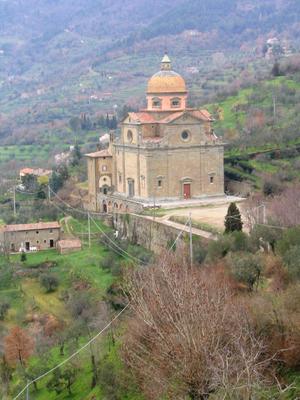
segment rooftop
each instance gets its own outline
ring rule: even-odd
[[[52,222],[42,222],[27,224],[22,224],[6,225],[0,228],[1,231],[8,232],[12,232],[25,231],[34,230],[55,229],[60,229],[60,224],[56,221]]]
[[[210,113],[206,110],[188,109],[184,111],[172,112],[165,117],[161,119],[157,119],[153,113],[149,112],[130,112],[128,115],[132,122],[147,124],[146,123],[152,124],[156,123],[163,124],[167,124],[175,120],[185,114],[190,115],[200,120],[205,122],[212,121],[212,117]]]
[[[34,168],[36,169],[25,167],[20,170],[20,175],[27,175],[29,174],[39,176],[48,175],[52,174],[52,170],[48,170],[41,168]]]
[[[91,153],[85,154],[86,157],[94,158],[107,157],[112,157],[112,155],[107,148],[103,150]]]

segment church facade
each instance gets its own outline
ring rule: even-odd
[[[161,63],[161,70],[150,78],[148,83],[147,92],[147,108],[139,111],[129,113],[121,123],[121,136],[117,139],[111,138],[108,149],[86,155],[88,164],[89,204],[91,209],[102,212],[109,212],[115,209],[122,211],[135,211],[155,205],[161,206],[171,202],[186,202],[191,199],[198,199],[208,196],[224,196],[224,143],[216,137],[212,127],[213,120],[208,111],[191,108],[187,106],[187,92],[185,80],[178,74],[172,70],[169,57],[165,54]]]

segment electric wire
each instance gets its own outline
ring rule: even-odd
[[[119,248],[123,251],[121,252],[117,250],[116,248],[112,247],[109,243],[105,242],[102,240],[101,242],[107,247],[118,255],[127,259],[128,259],[128,256],[125,256],[122,252],[124,252],[127,254],[130,254],[124,251],[126,250]],[[50,204],[54,205],[54,207],[61,211],[65,216],[70,216],[70,215],[66,213],[63,209],[54,203],[53,202]],[[143,264],[144,263],[143,261],[136,258],[137,261],[134,262],[138,262]],[[79,224],[85,228],[86,228],[83,224],[78,221],[77,221]],[[112,241],[116,247],[117,246],[115,243],[115,242]],[[109,236],[106,235],[106,237],[110,239]],[[97,224],[98,229],[100,228]],[[133,257],[131,254],[130,257]],[[84,233],[87,234],[88,236],[88,233]],[[92,219],[91,216],[90,218]],[[99,239],[101,240],[100,237]],[[95,232],[94,234],[96,234]],[[103,233],[103,230],[102,231]]]
[[[128,307],[129,307],[130,303],[129,301],[126,306],[102,329],[91,339],[80,348],[67,358],[60,363],[54,367],[31,381],[19,392],[17,396],[13,398],[13,400],[17,400],[32,384],[40,380],[56,370],[71,360],[92,343],[110,327],[114,321],[116,321],[125,311]]]
[[[42,379],[59,368],[64,365],[84,350],[100,336],[111,326],[113,322],[120,318],[120,317],[130,305],[132,301],[129,301],[125,307],[102,329],[91,339],[86,343],[79,349],[72,354],[67,358],[46,372],[42,374],[36,378],[27,383],[27,384],[13,399],[13,400],[17,400],[32,384]],[[177,236],[171,247],[170,246],[169,251],[171,251],[185,230],[181,230]],[[185,227],[188,223],[189,221],[188,219],[185,225]]]
[[[145,262],[141,260],[134,256],[133,256],[123,249],[107,235],[106,234],[103,230],[96,222],[94,219],[95,218],[90,217],[91,219],[102,234],[105,237],[118,249],[125,254],[130,258],[135,261],[142,264],[146,264]]]

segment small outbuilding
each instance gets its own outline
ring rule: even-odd
[[[79,251],[82,249],[82,245],[80,240],[78,239],[68,239],[66,240],[59,240],[57,243],[57,250],[58,250],[60,254],[66,254],[72,252]]]

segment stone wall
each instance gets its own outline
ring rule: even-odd
[[[152,251],[157,254],[161,253],[162,251],[170,248],[178,236],[180,231],[176,228],[165,225],[162,223],[134,214],[120,214],[115,216],[114,221],[114,227],[118,232],[119,238],[130,240],[133,243],[138,244]],[[175,248],[179,248],[185,247],[188,242],[188,234],[184,232],[178,240]]]

